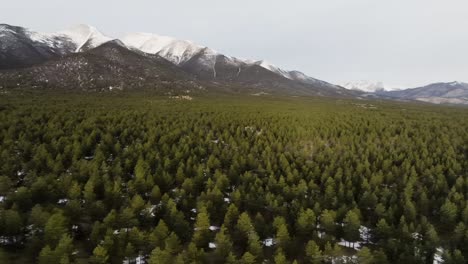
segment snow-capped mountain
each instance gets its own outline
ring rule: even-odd
[[[341,86],[347,89],[365,92],[372,93],[385,90],[384,84],[381,82],[376,82],[363,80],[360,80],[356,81],[352,81],[341,84]]]
[[[127,35],[120,40],[108,37],[92,26],[80,25],[54,33],[41,33],[22,27],[0,24],[0,88],[24,86],[39,87],[75,87],[99,89],[108,85],[128,88],[159,87],[163,84],[168,87],[177,87],[181,89],[185,87],[201,87],[205,85],[210,89],[261,94],[317,95],[329,96],[372,97],[392,99],[415,100],[434,103],[457,103],[468,104],[468,84],[460,82],[437,83],[418,88],[393,91],[384,87],[382,82],[358,81],[348,82],[338,86],[311,77],[299,71],[288,71],[263,60],[241,59],[222,54],[208,47],[184,40],[147,33],[135,33]]]
[[[199,45],[187,40],[179,40],[171,37],[158,35],[149,33],[133,33],[125,36],[121,39],[124,44],[128,46],[150,54],[156,54],[193,73],[203,78],[216,79],[233,79],[240,76],[246,68],[250,68],[254,66],[258,66],[287,79],[310,85],[319,85],[328,88],[338,89],[337,86],[316,79],[308,76],[298,71],[288,71],[280,68],[264,60],[257,61],[248,59],[241,59],[225,55],[205,46]]]
[[[240,92],[253,91],[268,93],[278,93],[300,95],[352,96],[356,94],[343,88],[315,79],[297,71],[287,71],[265,61],[245,60],[222,54],[208,47],[196,44],[190,41],[177,39],[170,37],[146,33],[135,33],[127,35],[120,40],[106,36],[93,27],[86,25],[80,25],[54,33],[40,33],[25,28],[6,25],[0,25],[0,69],[12,69],[39,65],[53,59],[58,60],[64,56],[64,64],[69,65],[70,55],[89,51],[111,41],[116,45],[129,49],[140,56],[161,57],[202,82],[207,82],[217,86],[235,87],[235,90]],[[102,63],[106,63],[106,57],[101,57]],[[71,73],[72,70],[66,72]]]
[[[143,54],[129,49],[119,41],[109,41],[99,46],[83,52],[73,53],[30,67],[6,71],[0,71],[0,88],[14,88],[23,87],[42,88],[64,90],[101,91],[147,89],[155,89],[160,92],[200,91],[203,87],[195,82],[195,78],[161,57],[154,55]]]
[[[88,49],[94,48],[108,41],[112,40],[112,38],[106,36],[93,27],[88,25],[80,24],[82,25],[77,25],[65,30],[60,31],[55,33],[43,33],[27,30],[25,32],[33,42],[38,43],[42,43],[49,46],[56,48],[61,49],[63,53],[76,52],[84,51]]]
[[[157,54],[177,65],[181,65],[206,48],[195,44],[189,41],[175,39],[171,37],[147,33],[133,33],[125,36],[121,39],[123,43],[130,47],[135,48],[146,53],[153,54]],[[217,52],[211,51],[213,55]]]
[[[87,25],[81,24],[62,31],[60,31],[51,35],[58,38],[65,39],[72,43],[76,48],[73,52],[78,52],[97,47],[102,44],[112,40],[112,38],[106,36],[99,31],[94,27]]]
[[[54,37],[45,35],[25,29],[25,28],[1,24],[0,27],[0,69],[7,69],[31,66],[45,61],[53,57],[59,56],[65,53],[67,49],[71,48],[60,40]]]
[[[142,52],[160,56],[203,80],[210,80],[243,83],[253,83],[257,80],[271,82],[272,74],[281,78],[273,78],[276,85],[281,81],[283,86],[292,84],[325,89],[344,90],[336,86],[316,79],[297,71],[287,71],[263,60],[258,61],[241,59],[222,54],[208,47],[196,44],[187,40],[181,40],[166,36],[161,36],[149,33],[132,33],[121,38],[123,45]],[[90,25],[80,25],[54,33],[40,33],[25,28],[0,25],[0,56],[2,60],[0,64],[0,69],[25,67],[44,62],[50,59],[68,54],[87,51],[114,39],[106,36]]]
[[[5,24],[0,24],[0,69],[14,68],[21,67],[25,67],[40,63],[52,58],[76,52],[84,51],[98,46],[112,39],[99,32],[96,28],[86,25],[79,25],[72,28],[54,33],[44,33],[33,31],[29,29]]]
[[[440,83],[436,83],[430,84],[426,86],[415,88],[403,90],[395,91],[390,91],[382,93],[383,95],[395,98],[403,99],[407,99],[427,102],[440,104],[441,103],[464,104],[468,104],[468,83],[453,81],[455,82]]]

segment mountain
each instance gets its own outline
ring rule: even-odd
[[[215,89],[227,90],[237,92],[260,94],[270,93],[275,94],[339,96],[355,96],[355,93],[329,83],[315,79],[297,71],[287,71],[265,61],[244,60],[222,54],[210,48],[196,44],[190,41],[146,33],[136,33],[130,34],[119,40],[106,36],[93,27],[86,25],[79,25],[72,28],[54,33],[39,33],[25,28],[3,25],[0,28],[0,54],[1,62],[0,69],[9,70],[28,67],[32,68],[24,71],[2,73],[3,81],[10,83],[25,83],[17,77],[27,75],[26,80],[35,86],[52,85],[83,88],[87,84],[92,89],[103,86],[111,77],[112,71],[108,67],[117,67],[113,64],[98,66],[108,62],[108,57],[96,55],[103,50],[98,47],[111,42],[123,49],[131,49],[136,54],[149,58],[163,58],[182,71],[188,76],[195,77],[198,84]],[[149,75],[143,67],[138,67],[145,72],[143,78],[138,72],[134,75],[144,79],[147,86],[151,86],[150,81],[157,81],[154,77]],[[122,70],[126,67],[132,69],[139,68],[129,61],[127,66],[124,61],[117,66]],[[88,70],[104,73],[102,77],[81,73]],[[120,80],[120,76],[127,76],[118,70],[115,81]],[[53,70],[63,70],[56,75],[52,77]],[[122,83],[127,83],[134,78],[130,77]],[[78,75],[81,81],[75,82]],[[62,79],[64,83],[57,82]],[[174,84],[179,80],[174,79]]]
[[[375,82],[363,80],[358,80],[360,81],[352,81],[341,84],[341,86],[347,89],[352,90],[361,91],[363,92],[372,93],[385,90],[384,85],[382,82]]]
[[[186,40],[180,40],[170,37],[147,33],[132,33],[122,38],[122,42],[129,47],[147,53],[159,55],[177,65],[186,71],[195,75],[201,80],[207,80],[225,84],[242,85],[262,89],[262,92],[271,92],[278,91],[299,95],[349,95],[354,94],[339,87],[334,85],[308,76],[298,71],[287,71],[263,60],[259,61],[241,59],[225,55],[205,46],[202,46]]]
[[[195,82],[193,77],[161,57],[130,50],[119,41],[109,41],[93,49],[83,52],[73,53],[49,60],[41,64],[26,68],[0,71],[0,87],[4,88],[21,87],[26,87],[60,89],[70,89],[92,91],[147,89],[154,89],[165,92],[195,90],[204,88]]]
[[[94,27],[87,25],[81,24],[65,30],[60,31],[53,35],[59,38],[64,39],[72,44],[74,48],[74,52],[85,51],[97,47],[102,44],[112,40],[112,38],[106,36],[99,31]]]
[[[65,42],[63,40],[56,37],[37,33],[21,27],[12,26],[4,24],[0,24],[0,69],[6,69],[26,67],[40,63],[52,58],[65,54],[67,51],[72,49],[71,43]]]
[[[414,100],[433,103],[440,104],[444,103],[453,104],[468,104],[468,84],[466,83],[454,81],[455,82],[442,83],[435,83],[422,87],[415,88],[403,90],[383,92],[379,94],[393,98]]]
[[[53,58],[59,57],[74,52],[78,52],[90,49],[98,46],[112,39],[105,36],[93,27],[85,25],[80,25],[55,33],[39,33],[22,27],[12,26],[5,24],[0,24],[0,69],[6,69],[27,67],[41,63]]]

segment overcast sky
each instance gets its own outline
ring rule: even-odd
[[[213,0],[133,0],[79,0],[75,1],[53,0],[16,0],[3,2],[0,11],[0,23],[4,23],[28,27],[34,30],[52,32],[80,23],[93,25],[106,34],[117,38],[129,32],[150,32],[194,41],[228,55],[244,58],[263,59],[289,70],[297,69],[311,76],[335,83],[357,80],[383,81],[386,87],[414,87],[438,81],[468,81],[468,0],[462,0],[277,0],[237,0],[233,1]]]

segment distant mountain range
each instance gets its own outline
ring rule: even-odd
[[[197,86],[202,89],[252,93],[302,95],[343,96],[355,96],[356,93],[343,88],[308,76],[298,71],[286,71],[264,61],[252,61],[235,58],[217,52],[207,47],[201,46],[188,41],[145,33],[130,34],[119,40],[106,36],[93,27],[85,25],[81,25],[55,33],[38,33],[25,28],[1,24],[0,29],[0,87],[21,86],[59,88],[63,87],[90,90],[105,90],[110,87],[124,89],[144,88],[151,89],[164,84],[169,87],[173,83],[178,85],[173,92],[185,91]],[[188,83],[186,87],[182,88],[184,83]],[[162,64],[161,59],[167,62]]]
[[[468,83],[456,82],[440,83],[436,83],[421,87],[402,90],[392,91],[382,91],[378,93],[378,94],[394,98],[410,100],[415,100],[425,102],[440,104],[468,104]]]
[[[214,91],[256,94],[278,94],[302,96],[324,96],[362,98],[371,97],[404,100],[415,100],[433,103],[468,103],[468,90],[466,83],[440,83],[418,88],[396,91],[385,91],[383,83],[360,81],[336,85],[308,76],[302,72],[285,70],[265,61],[245,60],[222,54],[208,47],[202,46],[189,41],[147,33],[133,33],[118,39],[106,36],[90,25],[80,25],[54,33],[40,33],[22,27],[0,24],[0,88],[21,88],[26,87],[39,88],[93,90],[100,91],[115,90],[148,89],[170,94],[177,93],[187,93],[193,91]]]

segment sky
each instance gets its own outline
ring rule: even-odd
[[[246,0],[227,1],[217,0],[132,0],[85,0],[75,1],[53,0],[16,0],[3,2],[0,11],[0,23],[27,27],[36,31],[53,32],[78,24],[87,24],[97,27],[101,32],[117,38],[131,32],[148,32],[190,40],[231,56],[258,60],[263,59],[287,70],[299,70],[313,77],[337,84],[359,80],[382,81],[386,88],[403,88],[416,87],[435,82],[461,81],[468,82],[468,1],[464,0]]]

